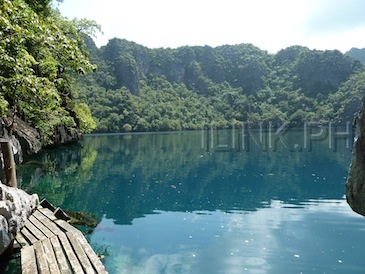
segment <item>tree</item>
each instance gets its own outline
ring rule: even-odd
[[[17,115],[26,120],[33,126],[41,132],[43,144],[52,144],[56,128],[63,127],[70,130],[78,128],[80,118],[88,120],[92,118],[89,113],[83,105],[83,111],[75,111],[76,104],[70,104],[77,94],[72,84],[72,73],[85,73],[97,69],[89,62],[86,52],[83,48],[83,43],[80,32],[86,29],[87,21],[69,21],[61,17],[60,13],[50,7],[50,0],[12,0],[0,0],[0,107],[0,114],[4,116],[7,111],[12,111],[13,115]],[[83,123],[82,131],[90,131],[93,127],[93,123]],[[95,24],[89,21],[90,29],[95,29]],[[83,25],[83,30],[77,27]],[[80,113],[87,116],[80,117]]]

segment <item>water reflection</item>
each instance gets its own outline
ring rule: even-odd
[[[344,200],[345,184],[351,153],[346,140],[337,140],[336,150],[329,148],[327,140],[314,140],[310,150],[288,150],[285,144],[303,143],[303,132],[293,131],[286,135],[288,142],[283,145],[278,142],[274,150],[264,150],[254,145],[244,152],[233,149],[213,151],[202,145],[202,132],[189,132],[160,134],[106,135],[91,135],[84,138],[80,145],[45,152],[35,157],[18,172],[23,187],[30,192],[36,192],[62,208],[85,211],[95,214],[102,221],[91,236],[93,245],[108,246],[109,254],[105,263],[110,273],[286,273],[327,272],[354,273],[362,267],[361,259],[355,255],[364,253],[365,244],[361,241],[363,233],[363,219],[352,212]]]
[[[198,212],[185,213],[181,212],[165,212],[159,211],[133,222],[133,226],[116,226],[112,220],[106,218],[102,220],[101,226],[116,229],[111,233],[96,233],[93,237],[93,241],[102,241],[107,242],[118,256],[114,257],[108,264],[113,273],[302,273],[362,273],[357,271],[363,270],[361,256],[356,256],[365,251],[364,243],[359,243],[363,238],[364,230],[362,217],[352,213],[345,201],[337,200],[309,201],[297,206],[289,206],[281,201],[276,200],[271,202],[270,206],[253,212],[236,210],[228,213],[220,211]]]

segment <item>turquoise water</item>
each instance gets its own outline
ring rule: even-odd
[[[99,252],[105,254],[104,263],[110,273],[331,273],[364,273],[365,235],[365,218],[351,211],[344,198],[346,177],[351,158],[351,145],[352,136],[318,129],[304,130],[289,130],[283,135],[265,131],[261,136],[259,131],[216,131],[207,129],[203,131],[147,134],[87,135],[80,144],[42,152],[17,170],[21,186],[30,192],[35,192],[64,209],[86,211],[95,215],[101,223],[87,236],[92,246]]]

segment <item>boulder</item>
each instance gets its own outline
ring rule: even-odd
[[[24,225],[29,216],[33,213],[39,203],[38,195],[34,194],[30,195],[20,189],[6,186],[0,182],[0,255],[4,253],[12,243],[16,235]]]
[[[346,197],[348,203],[354,211],[360,214],[365,216],[365,100],[360,111],[359,111],[355,120],[355,137],[352,154],[352,161],[350,165],[347,183],[346,184]]]

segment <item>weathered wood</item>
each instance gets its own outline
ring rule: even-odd
[[[60,234],[62,235],[58,235],[60,242],[63,247],[68,258],[70,264],[74,273],[84,273],[83,269],[78,260],[65,234]]]
[[[53,232],[50,230],[42,223],[37,219],[36,219],[34,215],[31,216],[27,219],[37,228],[48,238],[50,238],[54,236]]]
[[[38,272],[37,270],[37,266],[35,254],[33,246],[26,246],[21,249],[21,260],[22,274],[33,274]]]
[[[53,213],[53,212],[48,209],[49,208],[44,208],[40,207],[39,209],[38,207],[38,211],[39,211],[46,216],[48,216],[46,217],[53,221],[56,220],[57,220],[57,219]]]
[[[43,214],[38,210],[36,210],[33,214],[32,216],[34,216],[50,230],[54,235],[58,235],[64,233],[64,232],[55,222],[51,220],[46,216]]]
[[[79,233],[83,234],[80,231],[65,221],[63,220],[58,219],[54,221],[56,222],[55,223],[59,226],[65,231],[70,231],[75,233]]]
[[[56,256],[59,268],[62,274],[72,274],[71,270],[70,269],[69,264],[64,253],[61,245],[59,241],[58,237],[55,236],[50,239],[52,245]]]
[[[3,155],[4,161],[6,180],[6,185],[12,187],[17,187],[16,171],[16,167],[14,159],[14,156],[11,143],[8,141],[2,142],[0,142],[0,147]]]
[[[24,237],[22,233],[18,233],[16,236],[16,241],[22,246],[28,246],[29,244],[29,243]]]
[[[23,235],[25,239],[26,239],[32,244],[36,243],[38,240],[28,229],[27,227],[23,227],[21,231],[21,232]]]
[[[29,232],[30,230],[31,232],[38,240],[42,240],[46,239],[46,236],[36,227],[29,221],[29,218],[25,223],[25,227],[28,228]]]
[[[46,239],[41,242],[42,244],[45,255],[49,268],[51,274],[60,274],[60,269],[59,271],[58,265],[53,248],[51,244],[50,239]]]
[[[90,261],[97,273],[106,273],[105,267],[104,266],[101,262],[100,259],[95,252],[91,247],[83,235],[74,234],[77,239],[81,245]]]
[[[57,219],[52,212],[48,209],[40,207],[30,216],[22,230],[18,235],[19,242],[25,244],[32,244],[24,247],[33,247],[33,259],[34,263],[31,272],[27,273],[54,274],[62,273],[69,274],[79,274],[85,273],[90,274],[99,273],[106,274],[107,272],[97,255],[91,247],[80,230],[63,220]],[[31,256],[31,250],[22,251],[26,255],[21,259],[24,260]],[[21,265],[24,272],[27,266],[25,263]]]
[[[76,238],[73,233],[69,232],[66,232],[67,237],[69,240],[85,272],[85,273],[90,274],[94,274],[95,272],[90,262],[78,240]]]
[[[40,274],[50,274],[50,272],[46,258],[46,256],[42,246],[41,241],[37,241],[39,242],[34,243],[33,247],[34,247],[36,257],[38,268]]]
[[[101,262],[100,259],[95,252],[90,246],[81,231],[76,228],[68,223],[62,220],[56,220],[56,223],[61,226],[62,226],[62,228],[69,232],[71,232],[74,236],[79,242],[92,265],[98,274],[99,273],[107,273],[104,266]]]
[[[56,209],[56,207],[47,200],[45,199],[44,199],[40,202],[40,206],[44,207],[42,208],[47,208],[52,212],[54,212]]]

